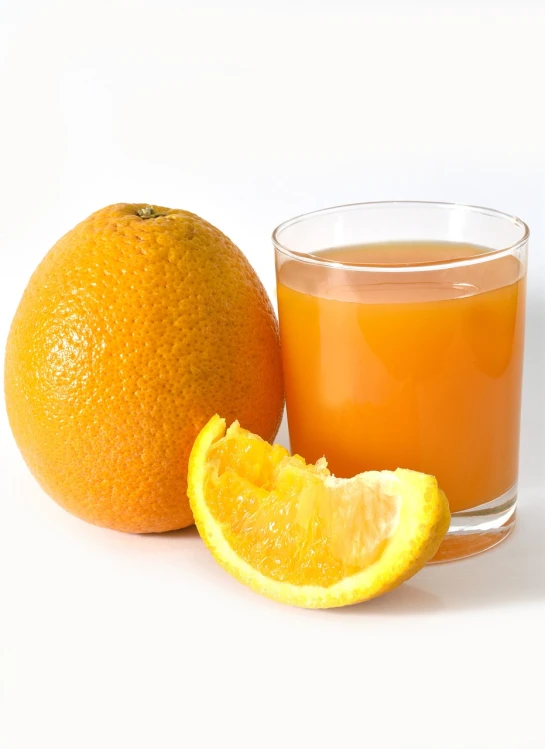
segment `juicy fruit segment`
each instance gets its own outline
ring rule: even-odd
[[[213,445],[209,452],[206,491],[209,511],[224,528],[225,535],[233,549],[257,570],[275,580],[288,581],[296,585],[315,584],[327,586],[361,570],[379,556],[388,538],[395,529],[399,518],[399,498],[396,493],[401,480],[391,472],[384,476],[374,471],[345,481],[332,477],[323,458],[314,466],[307,466],[300,456],[291,457],[283,447],[276,445],[272,447],[258,437],[244,430],[235,422],[228,430],[226,436]]]
[[[331,476],[324,458],[309,466],[299,455],[291,456],[282,446],[269,444],[233,423],[226,432],[224,420],[215,415],[202,431],[194,446],[189,463],[189,497],[199,531],[219,562],[241,581],[276,599],[309,607],[341,605],[367,599],[391,589],[421,568],[437,549],[449,525],[448,504],[434,477],[406,470],[369,472],[344,480]]]

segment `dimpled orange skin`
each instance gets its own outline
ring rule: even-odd
[[[194,522],[186,494],[187,462],[194,439],[211,416],[218,411],[269,441],[275,437],[283,410],[283,390],[277,322],[267,294],[246,258],[224,234],[190,212],[153,206],[154,215],[141,217],[136,212],[147,204],[116,204],[97,211],[58,241],[33,274],[14,317],[8,339],[5,362],[5,397],[11,428],[25,460],[44,490],[68,511],[92,523],[128,532],[161,532],[184,527]]]

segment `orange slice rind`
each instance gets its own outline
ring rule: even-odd
[[[391,590],[416,573],[436,552],[449,526],[450,516],[447,500],[433,476],[403,469],[392,471],[370,471],[348,479],[338,479],[331,475],[324,458],[309,466],[300,456],[290,456],[285,448],[270,444],[234,423],[227,430],[225,420],[216,415],[203,428],[194,444],[189,461],[188,494],[199,533],[217,561],[238,580],[266,596],[285,603],[310,608],[324,608],[351,604],[370,599]]]

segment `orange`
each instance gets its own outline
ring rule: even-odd
[[[309,608],[323,608],[351,604],[369,599],[391,590],[416,573],[435,554],[449,526],[450,514],[447,500],[433,476],[408,470],[369,471],[348,479],[338,479],[331,475],[324,457],[308,466],[300,456],[292,456],[280,445],[270,445],[235,422],[226,430],[226,421],[215,414],[199,435],[190,455],[188,491],[198,530],[217,561],[238,580],[265,595],[279,601]]]
[[[5,397],[12,430],[26,462],[43,488],[65,509],[92,523],[129,532],[158,532],[184,527],[193,522],[186,492],[187,464],[191,447],[202,426],[218,410],[270,441],[277,432],[284,403],[277,320],[262,284],[241,251],[217,229],[191,212],[141,204],[116,204],[97,211],[59,240],[35,271],[23,295],[10,329],[5,358]]]

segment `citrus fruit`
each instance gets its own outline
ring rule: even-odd
[[[140,204],[116,204],[97,211],[59,240],[35,271],[23,295],[10,329],[5,358],[5,397],[12,430],[27,464],[44,489],[63,507],[87,521],[123,531],[140,532],[167,531],[193,523],[186,491],[187,464],[191,446],[201,428],[218,409],[268,440],[275,437],[283,407],[283,390],[277,322],[271,304],[259,279],[240,250],[216,228],[190,212]]]
[[[351,604],[372,598],[392,589],[416,573],[435,553],[449,526],[450,516],[447,499],[432,476],[408,470],[366,472],[349,479],[338,479],[331,475],[324,458],[309,466],[299,455],[291,456],[281,445],[272,446],[234,422],[226,431],[226,421],[215,415],[201,431],[192,450],[189,463],[188,492],[198,530],[217,561],[237,579],[270,598],[307,608],[323,608]]]

